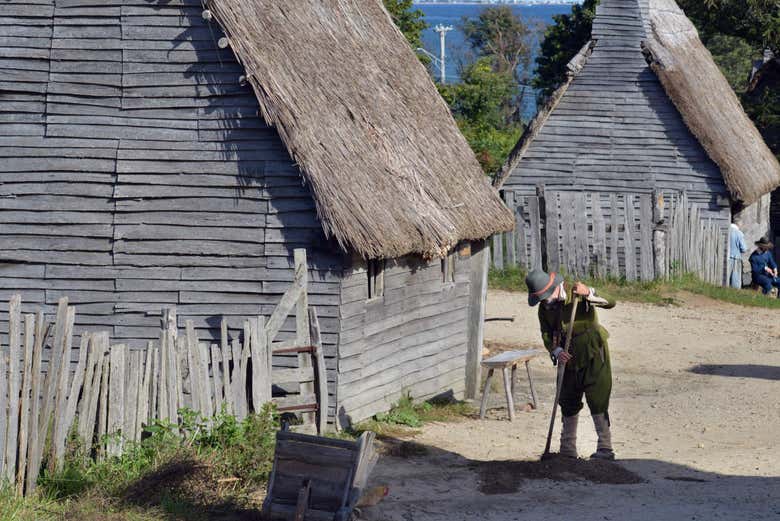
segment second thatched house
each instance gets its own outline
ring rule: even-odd
[[[293,248],[308,249],[309,300],[319,311],[327,359],[331,414],[345,423],[385,410],[406,391],[419,398],[464,392],[468,352],[478,353],[485,275],[482,239],[512,227],[512,218],[485,176],[424,69],[378,0],[209,0],[185,0],[80,2],[12,0],[3,2],[0,29],[0,280],[4,295],[21,291],[27,311],[43,306],[49,313],[63,294],[78,308],[76,329],[110,330],[112,340],[140,347],[157,334],[162,306],[176,305],[180,319],[194,319],[202,337],[215,335],[224,314],[235,328],[243,317],[270,314],[293,279]],[[295,332],[294,320],[283,326],[281,341]]]
[[[602,0],[597,8],[590,41],[570,64],[568,78],[532,123],[496,180],[509,204],[515,211],[519,229],[499,244],[509,262],[540,264],[578,274],[594,274],[645,280],[679,271],[691,271],[716,284],[725,277],[726,229],[732,220],[741,224],[750,242],[769,232],[769,193],[780,184],[780,166],[701,41],[693,25],[673,0]]]

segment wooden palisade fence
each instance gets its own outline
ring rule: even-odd
[[[307,306],[307,271],[305,250],[295,250],[295,279],[268,320],[261,316],[244,320],[243,330],[232,334],[223,318],[219,344],[201,342],[191,320],[186,320],[183,332],[178,329],[175,307],[163,310],[158,342],[149,342],[146,349],[131,349],[122,344],[112,345],[107,332],[82,332],[75,369],[71,362],[76,309],[64,298],[60,299],[54,324],[47,323],[42,313],[21,315],[21,297],[17,294],[10,299],[8,345],[0,348],[0,481],[14,482],[20,492],[33,490],[44,460],[53,471],[63,466],[67,439],[73,433],[99,456],[121,455],[125,442],[140,441],[144,426],[157,419],[177,423],[181,408],[189,408],[208,418],[224,410],[242,419],[268,402],[274,402],[280,412],[302,413],[304,431],[325,431],[327,418],[327,388],[324,359],[316,310]],[[297,338],[288,342],[274,342],[287,316],[295,311]],[[273,369],[272,355],[298,354],[298,368]],[[297,392],[284,397],[272,397],[272,385],[297,386]],[[44,371],[44,353],[48,354],[48,364]]]
[[[516,230],[494,236],[492,243],[492,265],[498,269],[508,266],[518,266],[526,270],[541,267],[579,277],[609,278],[646,281],[682,273],[694,273],[708,283],[723,284],[725,275],[726,227],[723,222],[703,217],[701,208],[690,201],[685,193],[625,194],[591,192],[540,191],[537,195],[519,196],[512,192],[505,193],[506,204],[515,211]]]

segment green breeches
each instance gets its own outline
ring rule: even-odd
[[[562,411],[562,415],[567,417],[577,415],[583,407],[582,399],[584,395],[592,415],[597,414],[607,413],[608,409],[612,386],[611,366],[607,349],[605,347],[603,363],[600,356],[591,359],[589,364],[579,369],[572,364],[565,369],[559,403]]]

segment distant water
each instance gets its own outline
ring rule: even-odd
[[[472,60],[473,56],[461,29],[464,18],[477,18],[486,5],[461,4],[429,4],[422,3],[415,4],[415,8],[422,10],[425,14],[425,21],[430,27],[423,32],[423,45],[425,49],[438,57],[440,43],[439,36],[432,28],[439,24],[450,25],[455,28],[446,35],[446,49],[447,57],[446,74],[448,83],[459,81],[459,72],[463,64]],[[552,23],[554,15],[571,13],[572,5],[511,5],[512,10],[522,18],[529,27],[541,27],[540,38],[543,33],[543,28]],[[528,119],[532,118],[536,112],[535,93],[529,89],[524,99],[524,117]],[[529,73],[533,73],[534,61],[538,48],[538,41],[532,59]]]

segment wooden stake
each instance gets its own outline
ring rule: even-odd
[[[8,383],[8,418],[6,438],[5,461],[5,477],[11,483],[16,475],[20,406],[21,374],[20,368],[21,350],[21,296],[17,294],[12,296],[9,303],[9,320]],[[5,414],[4,408],[0,413]]]
[[[23,370],[24,374],[22,386],[20,419],[18,463],[16,476],[17,492],[22,495],[24,489],[25,472],[27,467],[27,454],[30,435],[30,421],[31,397],[33,376],[34,339],[35,331],[35,315],[28,313],[25,317],[24,348],[24,365]],[[35,400],[39,398],[36,395]]]

